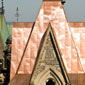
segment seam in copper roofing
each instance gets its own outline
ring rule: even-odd
[[[33,22],[13,22],[13,28],[17,28],[15,27],[20,28],[31,28],[33,24]]]
[[[81,27],[85,27],[85,22],[69,22],[68,24],[72,27],[76,27],[77,28]]]

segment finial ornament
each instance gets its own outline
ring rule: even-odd
[[[61,0],[61,2],[64,6],[64,3],[67,1],[65,0]]]
[[[2,5],[0,9],[0,13],[4,13],[4,7],[3,0],[1,0],[1,3]]]
[[[18,22],[20,14],[19,13],[19,8],[17,6],[16,11],[15,17],[17,18],[17,22]]]

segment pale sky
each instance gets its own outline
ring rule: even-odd
[[[42,3],[42,0],[4,0],[5,10],[5,15],[6,19],[8,22],[12,22],[16,21],[15,15],[16,11],[16,7],[18,6],[19,8],[20,18],[19,16],[19,21],[24,22],[34,22],[35,21],[39,11],[40,7]],[[65,11],[68,21],[73,22],[85,22],[85,0],[66,0],[66,2],[64,6]]]

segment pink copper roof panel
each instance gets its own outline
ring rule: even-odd
[[[84,74],[80,73],[81,74],[68,74],[71,84],[72,85],[85,85],[85,72]]]
[[[69,25],[72,27],[77,28],[81,27],[79,28],[85,27],[85,22],[69,22]]]
[[[64,11],[60,1],[54,1],[52,2],[52,1],[44,1],[40,9],[40,11],[37,18],[37,20],[36,19],[35,25],[33,29],[28,45],[27,46],[25,53],[23,61],[22,60],[21,66],[18,73],[31,74],[34,66],[35,60],[38,52],[39,47],[43,35],[43,36],[47,28],[49,23],[51,23],[53,29],[54,30],[55,37],[58,44],[61,52],[61,51],[62,55],[61,57],[62,57],[63,60],[68,73],[81,73],[81,72],[84,72],[83,67],[82,67],[82,63],[81,62],[83,62],[84,63],[84,61],[80,59],[80,58],[76,49],[76,45],[73,37],[72,37],[72,34],[66,19]],[[15,53],[12,52],[12,54],[13,55],[12,58],[15,58],[12,61],[13,64],[12,65],[11,69],[14,69],[12,70],[11,75],[13,75],[12,78],[13,78],[14,74],[16,73],[16,68],[17,68],[21,55],[21,54],[23,52],[23,50],[21,50],[21,46],[24,46],[25,44],[24,44],[20,41],[20,43],[17,44],[17,41],[18,39],[20,40],[20,39],[23,39],[23,37],[17,35],[17,33],[14,32],[17,32],[17,30],[18,30],[18,32],[20,32],[20,33],[18,33],[19,34],[21,33],[21,35],[23,35],[21,32],[23,31],[17,29],[16,30],[13,30],[13,33],[14,33],[12,38],[13,38],[13,43],[12,44],[14,43],[15,44],[16,43],[18,47],[17,48],[14,46],[14,47],[12,47],[14,51],[14,48],[16,48]],[[16,57],[13,57],[16,56],[15,53],[17,54],[17,60],[16,60]],[[14,36],[16,34],[17,35],[17,40],[16,37]],[[27,32],[25,31],[27,33]],[[19,44],[19,46],[18,45]],[[20,50],[18,51],[18,50]],[[27,35],[27,34],[26,34]],[[15,42],[14,42],[15,41]],[[19,41],[18,41],[19,42]],[[24,47],[23,47],[24,48]],[[17,51],[16,51],[17,50]],[[17,53],[18,52],[18,53]],[[84,66],[85,66],[85,65]]]
[[[13,77],[14,76],[18,65],[22,56],[25,46],[27,42],[27,40],[29,36],[33,23],[26,23],[20,22],[22,23],[13,23],[13,27],[12,31],[13,29],[12,36],[12,47],[11,60],[11,77]]]
[[[69,25],[70,25],[73,38],[76,45],[76,49],[78,52],[81,63],[82,66],[84,71],[85,71],[85,22],[79,23],[80,22],[76,23],[69,23]]]
[[[33,24],[33,22],[13,22],[13,28],[32,28]]]

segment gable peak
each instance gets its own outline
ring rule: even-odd
[[[30,85],[45,85],[43,84],[47,82],[45,81],[51,79],[55,80],[56,85],[57,84],[59,83],[59,85],[64,85],[66,82],[66,84],[69,83],[69,80],[65,69],[63,65],[63,62],[60,56],[61,56],[56,42],[55,39],[54,35],[53,34],[53,30],[51,25],[49,22],[48,27],[45,33],[41,42],[40,48],[41,48],[38,53],[35,64],[35,66],[32,73],[30,81]],[[56,79],[58,80],[56,82],[55,78]],[[44,82],[41,82],[42,81]]]

